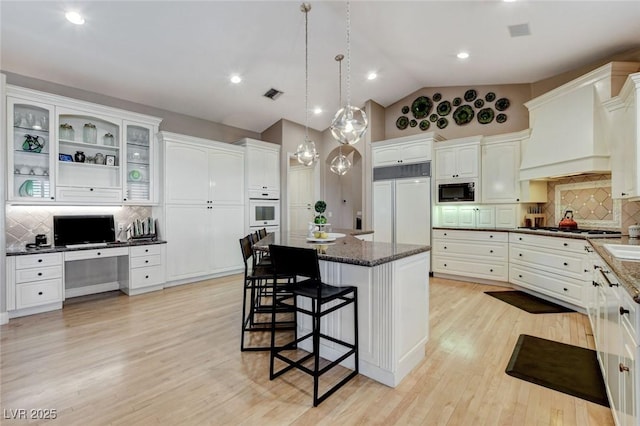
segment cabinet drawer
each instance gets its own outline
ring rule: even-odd
[[[518,263],[533,267],[542,269],[546,271],[552,270],[553,272],[578,279],[582,279],[584,275],[585,263],[585,255],[568,252],[559,252],[547,249],[540,249],[529,246],[518,244],[510,244],[510,262]]]
[[[507,243],[480,243],[471,241],[443,240],[434,240],[432,248],[433,253],[439,254],[467,256],[488,257],[486,258],[506,261],[508,257]]]
[[[583,294],[583,289],[586,284],[577,280],[565,277],[561,277],[548,273],[518,265],[511,264],[509,270],[509,278],[510,282],[538,291],[541,293],[584,307]]]
[[[506,262],[496,263],[489,263],[475,262],[463,259],[459,259],[448,257],[434,255],[432,268],[433,272],[437,272],[470,277],[484,278],[501,281],[508,281],[508,268]]]
[[[637,323],[638,319],[637,314],[637,304],[626,294],[620,294],[621,298],[619,312],[621,317],[621,321],[628,330],[635,340],[637,340],[637,329],[638,331]],[[620,293],[627,291],[624,289],[619,287],[618,290]]]
[[[130,259],[130,268],[137,268],[150,266],[161,265],[161,255],[152,255],[148,256],[132,257]]]
[[[121,256],[127,256],[129,253],[129,247],[118,247],[116,248],[105,248],[65,252],[65,261],[78,260],[91,259],[108,257]]]
[[[130,248],[130,256],[135,257],[151,255],[160,255],[162,247],[158,244],[154,245],[134,246]]]
[[[549,236],[544,236],[510,232],[509,235],[509,242],[513,243],[531,245],[538,247],[550,248],[565,251],[563,252],[570,251],[578,253],[585,253],[585,246],[590,245],[585,239],[577,239]]]
[[[48,254],[32,255],[16,256],[15,263],[17,269],[21,269],[37,267],[41,267],[58,265],[62,265],[62,253],[50,253]]]
[[[57,202],[67,202],[65,201],[75,202],[112,203],[116,202],[119,203],[123,202],[122,189],[104,188],[76,187],[58,187],[56,191]]]
[[[265,190],[257,189],[248,190],[249,198],[264,199],[279,199],[279,191],[270,189],[263,189]]]
[[[47,280],[62,277],[62,266],[60,265],[58,266],[54,266],[37,268],[23,269],[16,270],[16,283],[22,283],[27,282]]]
[[[16,286],[16,309],[27,308],[50,303],[61,302],[62,300],[62,287],[63,289],[62,279],[58,278],[58,279],[34,282],[35,283],[21,284]]]
[[[472,231],[460,230],[451,230],[435,229],[433,232],[433,239],[445,239],[466,240],[495,242],[507,242],[510,234],[506,232]]]
[[[131,270],[130,283],[130,287],[134,289],[163,284],[165,281],[165,272],[161,264],[156,266],[136,268]]]

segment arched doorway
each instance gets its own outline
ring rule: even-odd
[[[330,212],[329,220],[333,228],[342,228],[355,229],[358,221],[357,218],[362,218],[363,166],[363,159],[359,152],[352,146],[346,145],[342,147],[342,153],[352,162],[352,167],[344,176],[340,176],[330,171],[330,166],[331,162],[339,152],[340,147],[337,147],[330,152],[325,159],[325,200],[327,203],[327,212]]]

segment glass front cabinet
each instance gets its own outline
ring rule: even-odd
[[[11,126],[8,126],[9,156],[8,197],[10,202],[18,204],[46,203],[65,204],[152,205],[158,203],[158,163],[157,136],[160,119],[144,115],[16,87],[8,86],[7,111]]]

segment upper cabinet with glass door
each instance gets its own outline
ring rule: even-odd
[[[54,187],[54,171],[55,141],[53,137],[52,127],[54,107],[48,104],[24,100],[19,98],[7,97],[7,111],[8,115],[7,138],[9,147],[8,160],[8,200],[17,202],[34,203],[50,202],[55,199]]]
[[[156,188],[154,184],[157,180],[154,174],[157,167],[155,163],[155,151],[154,142],[157,131],[153,125],[124,121],[124,133],[126,140],[126,148],[125,189],[125,201],[130,204],[146,204],[153,203],[157,198],[155,194]]]
[[[123,201],[121,138],[122,120],[115,117],[92,114],[86,112],[57,107],[58,147],[56,194],[58,202],[80,202],[115,203]]]

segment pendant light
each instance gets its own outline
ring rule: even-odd
[[[351,163],[347,157],[342,153],[342,144],[340,144],[339,149],[339,154],[331,161],[330,166],[330,170],[334,173],[340,176],[345,175],[351,167]],[[341,64],[345,55],[339,54],[334,58],[339,64],[339,105],[343,104],[342,103],[341,94],[342,93],[341,88],[342,77],[341,76]]]
[[[295,155],[297,158],[298,162],[306,166],[312,166],[317,161],[319,156],[314,142],[309,138],[308,131],[308,49],[308,13],[311,9],[311,5],[308,3],[302,3],[300,9],[305,15],[305,133],[304,140],[298,146]]]
[[[346,33],[347,39],[347,100],[346,105],[339,110],[334,117],[330,127],[333,136],[340,144],[356,144],[364,135],[368,127],[368,120],[365,112],[361,109],[351,105],[350,92],[350,29],[351,25],[350,20],[350,3],[347,1],[347,29]]]

